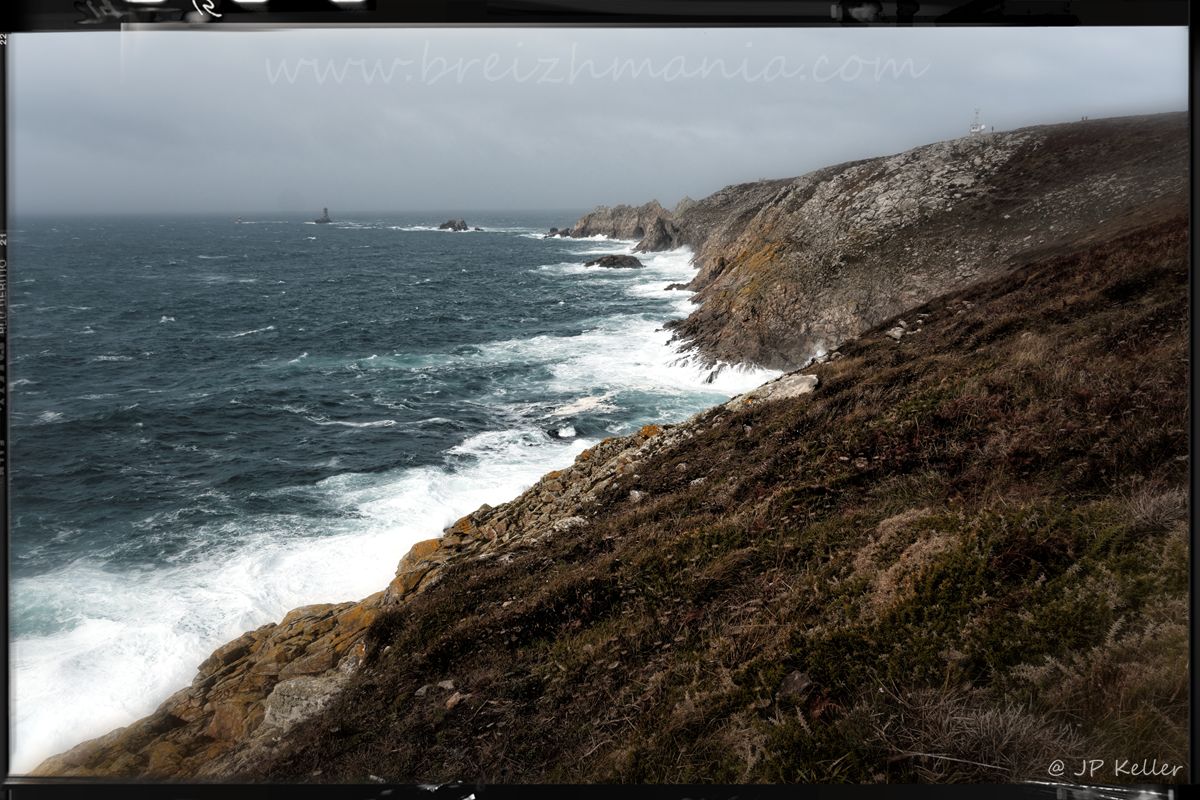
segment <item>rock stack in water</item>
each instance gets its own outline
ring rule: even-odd
[[[596,266],[608,268],[640,268],[644,266],[638,258],[630,255],[606,255],[588,262],[584,266]]]

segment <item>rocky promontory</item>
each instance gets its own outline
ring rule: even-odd
[[[655,200],[640,206],[601,206],[550,236],[581,237],[597,235],[636,240],[635,253],[691,247],[699,272],[691,282],[697,310],[671,327],[707,362],[748,363],[779,369],[796,368],[903,309],[1011,268],[1012,259],[1048,251],[1077,234],[1144,204],[1187,195],[1188,127],[1186,114],[1175,113],[1040,126],[946,140],[893,155],[843,163],[796,177],[730,185],[698,201],[685,197],[669,212]]]
[[[1188,124],[1186,114],[1178,113],[1033,127],[939,142],[890,156],[840,164],[791,179],[763,181],[727,187],[673,215],[674,234],[667,240],[692,247],[699,272],[692,284],[698,309],[675,329],[709,361],[750,362],[774,368],[794,368],[905,309],[946,292],[1010,270],[1014,260],[1053,250],[1072,238],[1145,204],[1187,196]],[[640,245],[655,248],[663,241],[657,237]]]
[[[601,236],[617,239],[641,240],[661,222],[671,220],[671,213],[665,209],[655,200],[639,206],[619,205],[611,207],[601,206],[583,216],[572,227],[565,229],[552,228],[548,235],[578,238]]]

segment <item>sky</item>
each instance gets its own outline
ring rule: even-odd
[[[1186,109],[1187,97],[1186,28],[1152,28],[520,29],[470,28],[136,31],[14,35],[10,37],[9,208],[21,213],[293,213],[478,209],[584,209],[596,205],[701,198],[731,183],[793,175],[847,160],[882,155],[965,134],[978,107],[982,123],[999,131],[1034,124]]]

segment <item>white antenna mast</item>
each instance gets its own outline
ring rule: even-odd
[[[979,115],[980,113],[980,108],[975,108],[974,119],[969,129],[970,135],[975,135],[981,133],[985,130],[985,126],[980,121]]]

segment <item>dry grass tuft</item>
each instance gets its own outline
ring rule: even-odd
[[[1165,532],[1188,519],[1188,493],[1186,488],[1178,487],[1164,490],[1160,487],[1151,486],[1142,488],[1125,496],[1129,515],[1134,526],[1140,530],[1152,533],[1160,533]]]
[[[1051,722],[1014,703],[998,704],[984,693],[967,689],[930,688],[913,690],[881,687],[874,693],[869,693],[851,713],[869,721],[866,727],[870,743],[884,753],[886,763],[900,774],[927,782],[1006,782],[1044,774],[1046,765],[1056,758],[1068,759],[1082,752],[1083,742],[1066,724]]]

